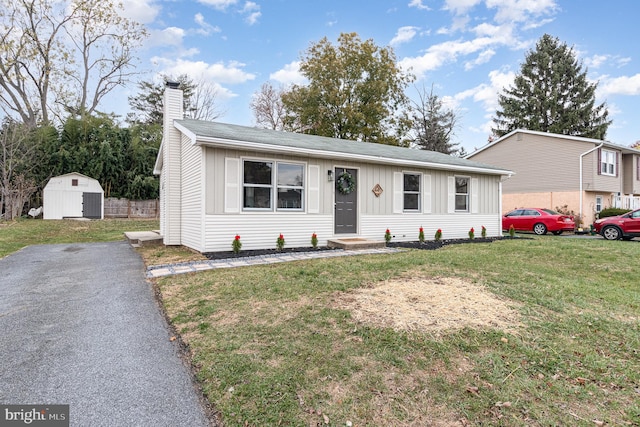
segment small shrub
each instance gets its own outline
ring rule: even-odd
[[[481,231],[481,236],[482,238],[486,238],[487,236],[487,231],[485,227],[486,226],[482,226]]]
[[[469,239],[473,240],[475,236],[475,232],[473,226],[469,231],[468,233],[469,237]]]
[[[317,248],[318,243],[318,239],[316,233],[313,233],[311,237],[311,244],[314,249]]]
[[[515,229],[513,225],[511,225],[509,229],[509,235],[510,237],[514,237],[515,235]]]
[[[440,229],[438,229],[435,234],[434,239],[436,241],[440,241],[442,237],[442,230]]]
[[[622,215],[630,211],[626,209],[616,208],[605,208],[607,209],[603,209],[598,215],[598,218],[604,218],[613,216]]]
[[[283,234],[281,233],[277,239],[276,244],[276,248],[279,252],[280,251],[284,248],[285,242],[285,240]]]
[[[420,243],[423,243],[425,239],[424,232],[423,226],[422,228],[421,226],[419,229],[419,234],[418,239]]]
[[[240,252],[242,245],[241,241],[240,240],[240,236],[238,235],[237,234],[232,242],[232,248],[233,252],[237,254],[238,253]]]
[[[385,238],[385,242],[388,243],[391,241],[392,237],[389,229],[386,229],[384,237]]]

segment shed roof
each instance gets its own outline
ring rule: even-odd
[[[374,143],[346,140],[320,136],[279,131],[215,122],[188,119],[174,120],[174,126],[190,139],[193,144],[200,145],[263,151],[271,153],[284,153],[345,160],[356,160],[369,163],[388,164],[423,167],[497,175],[511,175],[512,171],[436,152]],[[161,162],[156,164],[156,171],[162,168]]]

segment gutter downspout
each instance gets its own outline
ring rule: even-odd
[[[579,211],[580,219],[583,220],[583,185],[583,157],[588,154],[600,148],[604,145],[604,141],[597,146],[581,154],[580,156],[579,179],[580,179],[579,188],[580,195],[579,196]],[[597,166],[600,167],[600,165]]]

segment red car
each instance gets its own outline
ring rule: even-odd
[[[558,235],[565,231],[569,232],[573,232],[575,228],[574,218],[572,216],[561,214],[555,211],[549,209],[531,208],[521,208],[512,211],[503,216],[502,221],[502,230],[509,230],[512,225],[516,231],[532,231],[538,235],[545,235],[548,231]]]
[[[635,237],[640,237],[640,208],[622,215],[603,218],[595,221],[594,226],[595,231],[606,239],[609,240],[616,240],[621,239],[626,240],[630,240]]]

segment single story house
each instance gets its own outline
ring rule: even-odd
[[[104,192],[99,182],[94,179],[79,173],[74,172],[54,177],[50,179],[43,189],[43,219],[83,218],[96,219],[104,219]]]
[[[557,208],[567,206],[567,209],[581,216],[583,227],[589,227],[601,210],[607,207],[616,207],[628,209],[640,208],[640,150],[595,139],[518,129],[511,132],[468,155],[468,159],[492,164],[513,170],[515,175],[503,183],[502,205],[504,213],[519,207]]]
[[[183,95],[176,85],[169,82],[164,95],[164,134],[154,170],[160,177],[160,230],[165,245],[183,245],[201,252],[231,251],[234,236],[240,235],[243,250],[275,248],[278,237],[282,233],[287,247],[309,247],[314,232],[321,246],[335,238],[361,238],[381,241],[388,228],[396,241],[416,241],[422,226],[427,240],[432,239],[437,229],[441,229],[443,239],[466,238],[471,227],[479,237],[482,226],[486,227],[488,236],[501,236],[501,181],[511,174],[509,170],[429,151],[248,127],[182,118]]]

